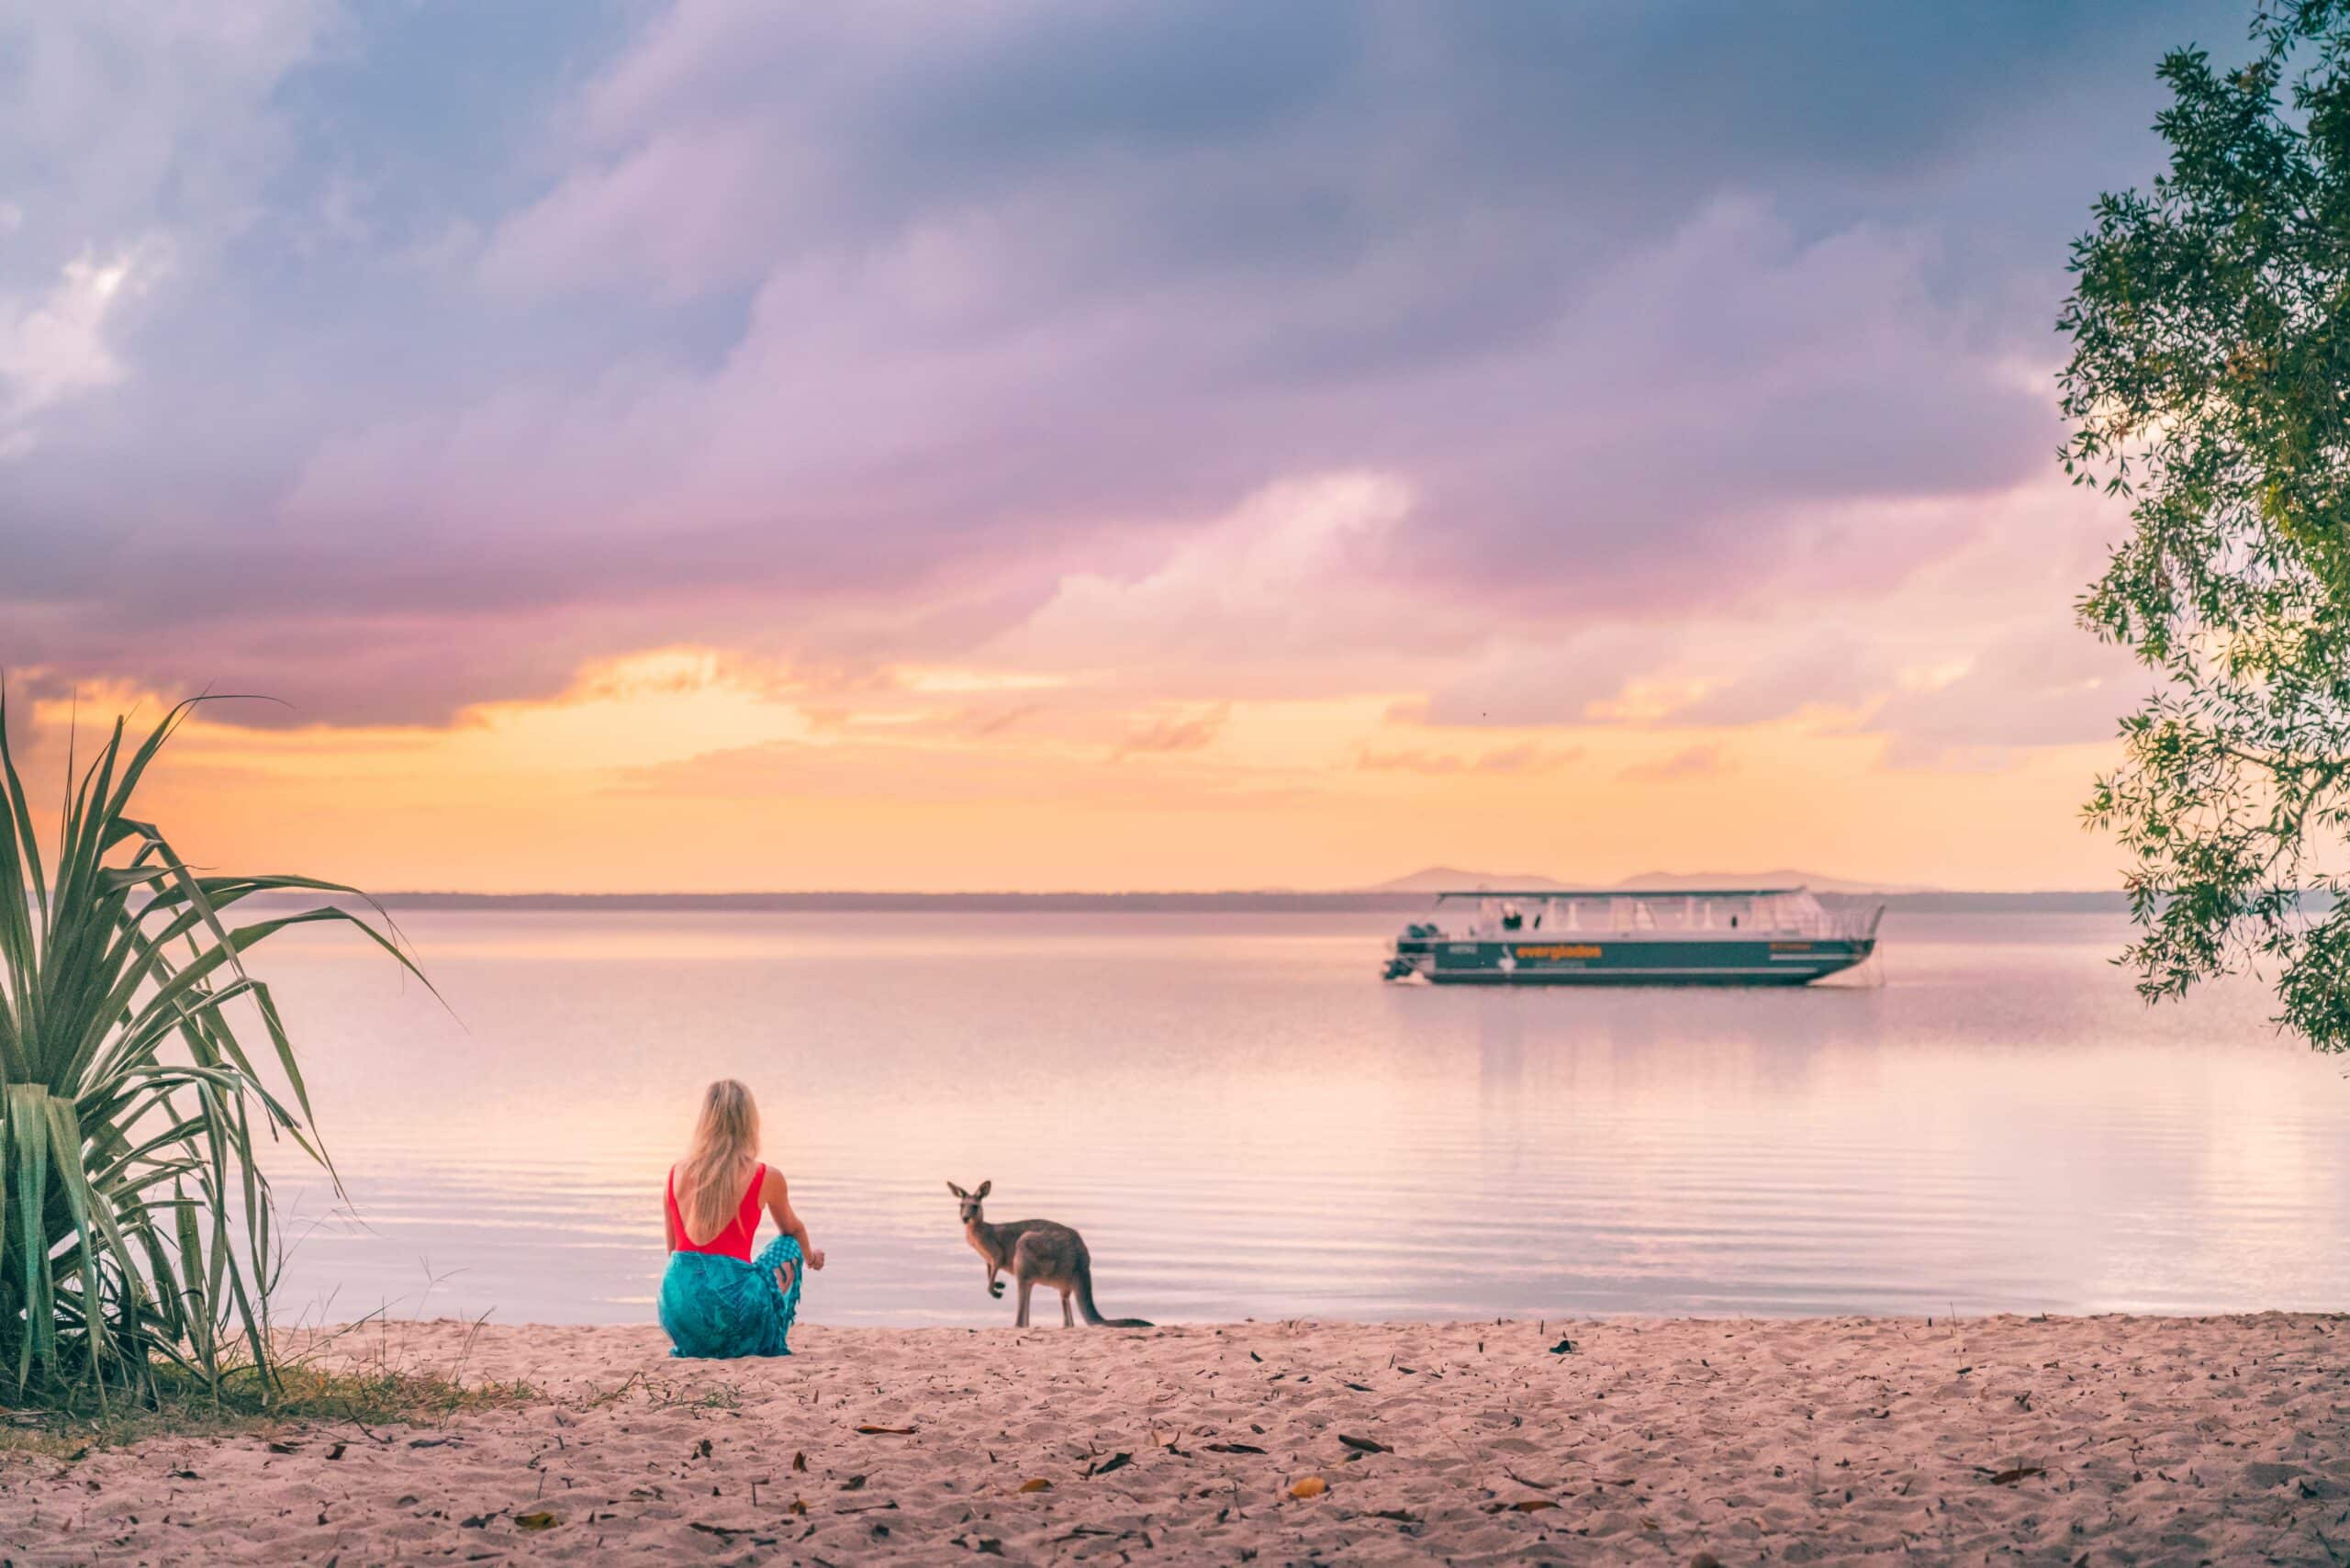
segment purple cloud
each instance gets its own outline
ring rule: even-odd
[[[1883,594],[1987,536],[1975,520],[1920,524],[1918,501],[1997,497],[2044,469],[2054,434],[2043,370],[2065,241],[2094,187],[2141,174],[2146,62],[2211,7],[2136,13],[2061,95],[2047,90],[2086,22],[2023,6],[1959,20],[1867,7],[1666,6],[1639,16],[1373,6],[935,8],[664,6],[624,30],[478,39],[494,67],[476,79],[429,18],[328,19],[290,3],[250,36],[91,39],[78,19],[18,21],[34,111],[0,132],[0,177],[25,173],[0,293],[0,660],[178,688],[208,680],[285,694],[304,722],[441,722],[470,701],[555,694],[592,660],[686,640],[787,665],[856,667],[984,652],[1081,661],[1070,609],[1171,578],[1197,616],[1090,623],[1097,664],[1198,701],[1241,689],[1423,691],[1438,722],[1571,716],[1656,668],[1658,629]],[[1375,475],[1410,502],[1253,599],[1203,591],[1250,497],[1330,474]],[[30,405],[6,338],[81,261],[151,245],[172,264],[88,337],[113,372]],[[2083,158],[2034,165],[2032,192],[1987,174],[2053,138],[2077,138]],[[1552,681],[1529,689],[1524,646],[1576,650]],[[1751,684],[1707,698],[1725,715],[1774,703]]]

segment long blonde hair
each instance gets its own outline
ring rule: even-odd
[[[686,1239],[705,1245],[728,1227],[740,1205],[759,1155],[760,1129],[758,1112],[749,1090],[738,1081],[725,1079],[712,1082],[707,1090],[686,1158],[674,1170],[677,1201],[688,1232]]]

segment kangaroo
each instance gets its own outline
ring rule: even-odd
[[[991,1189],[991,1180],[969,1193],[949,1181],[947,1188],[958,1201],[967,1240],[986,1264],[989,1294],[1000,1299],[1005,1291],[998,1273],[1008,1270],[1019,1289],[1015,1327],[1029,1327],[1031,1290],[1040,1282],[1059,1292],[1066,1327],[1076,1326],[1071,1303],[1088,1326],[1131,1328],[1153,1327],[1148,1321],[1134,1318],[1106,1319],[1100,1316],[1093,1298],[1089,1251],[1081,1237],[1070,1227],[1050,1221],[1028,1220],[993,1226],[984,1220],[981,1204]]]

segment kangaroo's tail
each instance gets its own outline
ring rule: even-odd
[[[1136,1318],[1106,1319],[1101,1316],[1094,1302],[1089,1261],[1080,1267],[1078,1276],[1075,1294],[1077,1305],[1084,1323],[1089,1326],[1119,1328],[1136,1328],[1154,1327],[1149,1321]]]

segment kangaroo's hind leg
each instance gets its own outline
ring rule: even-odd
[[[1069,1289],[1065,1286],[1058,1290],[1064,1316],[1064,1327],[1076,1327]]]
[[[1010,1266],[1018,1292],[1019,1303],[1015,1327],[1026,1327],[1031,1326],[1030,1312],[1031,1295],[1038,1276],[1046,1271],[1035,1235],[1023,1235],[1014,1245],[1010,1260]]]

